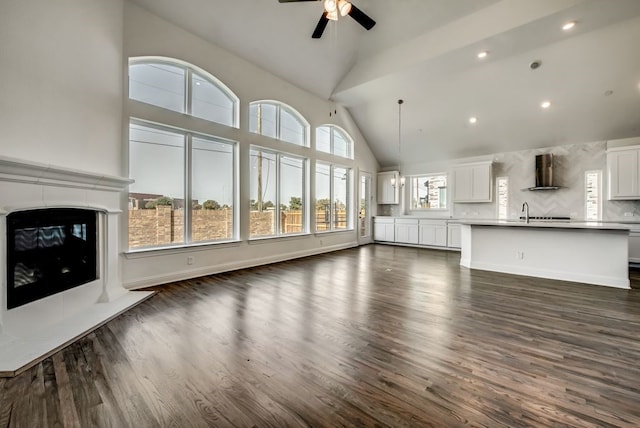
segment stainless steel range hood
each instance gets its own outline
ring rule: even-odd
[[[562,187],[554,185],[554,156],[551,152],[546,154],[541,154],[536,156],[535,163],[535,186],[522,190],[528,190],[532,191],[541,190],[556,190]]]

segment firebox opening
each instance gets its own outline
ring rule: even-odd
[[[98,216],[95,210],[67,208],[49,208],[15,212],[7,215],[7,309],[11,309],[95,280],[99,278],[98,259]]]

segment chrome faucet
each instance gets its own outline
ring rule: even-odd
[[[529,216],[529,206],[527,202],[524,202],[522,206],[522,212],[525,213],[525,217],[524,217],[527,224],[528,224],[530,219]]]

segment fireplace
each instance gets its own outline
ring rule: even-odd
[[[153,293],[125,290],[120,281],[120,263],[121,207],[126,204],[126,189],[132,179],[95,173],[0,156],[0,269],[0,377],[16,375],[57,350],[149,297]]]
[[[97,225],[97,212],[89,209],[63,208],[50,208],[13,212],[7,216],[7,309],[11,309],[98,279],[99,275]]]

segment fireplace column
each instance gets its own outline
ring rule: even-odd
[[[111,211],[100,212],[99,219],[100,247],[100,258],[102,285],[102,292],[98,300],[99,303],[105,303],[113,300],[119,297],[127,291],[121,285],[118,258],[118,233],[119,217],[122,211],[116,210]]]

